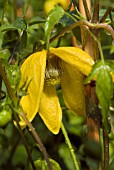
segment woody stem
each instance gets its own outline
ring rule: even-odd
[[[88,28],[102,29],[100,28],[107,30],[111,35],[114,40],[114,32],[113,28],[109,25],[105,23],[99,23],[95,24],[94,22],[94,24],[89,22],[85,20],[80,20],[82,21],[78,21],[69,26],[64,29],[59,33],[52,38],[50,39],[50,43],[54,41],[56,39],[62,36],[69,31],[70,31],[75,28],[79,26],[82,27],[80,26],[85,26],[83,25],[90,27]]]

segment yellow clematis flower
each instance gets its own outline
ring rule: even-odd
[[[52,133],[57,134],[59,131],[61,124],[62,116],[62,112],[56,92],[56,86],[58,82],[60,82],[64,101],[69,110],[74,113],[80,115],[85,115],[86,111],[85,106],[85,99],[83,81],[82,73],[88,75],[90,72],[94,63],[93,59],[86,53],[82,50],[78,48],[74,47],[60,47],[56,48],[50,48],[50,54],[47,59],[47,50],[42,50],[41,52],[37,52],[29,56],[24,62],[21,67],[21,73],[22,75],[19,87],[22,87],[25,83],[25,89],[27,86],[27,91],[26,95],[21,98],[20,103],[25,114],[29,121],[31,122],[34,118],[38,111],[45,124]],[[21,127],[26,127],[26,123],[21,118],[20,123]],[[50,61],[48,64],[48,60]]]

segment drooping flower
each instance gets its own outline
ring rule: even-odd
[[[82,74],[87,75],[89,74],[94,63],[93,59],[86,53],[82,50],[78,48],[74,47],[61,47],[57,48],[50,48],[50,52],[47,59],[47,50],[42,50],[41,52],[37,52],[29,56],[24,62],[21,67],[21,73],[22,75],[19,87],[21,87],[25,84],[24,88],[28,88],[27,89],[26,95],[21,98],[20,103],[25,114],[29,121],[31,122],[34,118],[38,111],[45,124],[52,133],[57,134],[60,128],[62,119],[62,111],[60,105],[59,100],[56,93],[56,85],[60,82],[63,97],[65,103],[69,110],[75,114],[81,115],[85,115],[86,111],[85,110],[85,97],[84,92],[83,79]],[[26,123],[21,118],[20,123],[22,127],[26,126]]]

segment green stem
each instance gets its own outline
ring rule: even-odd
[[[86,15],[88,21],[91,20],[91,16],[88,8],[87,1],[85,0],[83,0],[83,3]]]
[[[76,170],[80,170],[78,159],[75,154],[74,151],[74,150],[69,139],[67,132],[62,122],[61,126],[62,132],[65,138],[65,139],[70,151],[74,164]]]
[[[77,22],[77,20],[70,14],[66,12],[65,13],[66,15],[74,21]]]
[[[84,17],[79,11],[77,7],[77,5],[76,0],[72,0],[75,10],[77,15],[75,16],[79,15],[78,16],[77,18],[84,19]]]

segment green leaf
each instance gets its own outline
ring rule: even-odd
[[[4,59],[4,60],[8,61],[9,58],[11,54],[9,50],[7,49],[3,49],[5,50],[0,51],[0,58]]]
[[[11,24],[9,24],[1,26],[1,30],[2,32],[6,31],[10,31],[11,30],[12,31],[17,29],[17,27],[16,27]]]
[[[96,62],[93,66],[91,71],[87,78],[84,80],[84,84],[85,84],[89,83],[92,79],[96,79],[99,73],[102,69],[103,64],[106,64],[105,65],[107,70],[111,72],[114,72],[114,61],[112,60],[106,60],[105,63],[104,63],[100,60],[101,61]]]
[[[15,87],[16,89],[20,81],[21,75],[19,66],[15,65],[11,65],[5,64],[6,72],[11,84],[11,87],[15,89]]]
[[[110,49],[110,54],[113,54],[114,52],[114,45],[112,45]]]
[[[39,160],[41,159],[37,160],[34,162],[37,170],[49,170],[48,166],[45,160]],[[58,163],[52,159],[49,159],[52,166],[52,169],[55,170],[61,170],[61,169]],[[28,170],[32,170],[32,169],[31,165],[30,165]]]
[[[93,65],[93,66],[91,71],[87,78],[84,80],[84,84],[85,84],[89,83],[92,79],[96,77],[100,70],[102,66],[102,61],[101,60],[97,62]]]
[[[66,143],[62,143],[60,146],[58,151],[59,153],[60,158],[62,159],[67,169],[68,170],[75,170],[74,164],[72,159],[71,156],[69,149]]]
[[[26,22],[23,18],[18,17],[13,24],[13,26],[17,28],[18,29],[26,30],[27,27]]]
[[[96,141],[91,139],[92,140],[88,139],[90,140],[85,141],[83,151],[84,149],[84,153],[87,157],[92,159],[101,161],[102,159],[102,149],[100,144]]]
[[[47,22],[46,21],[45,19],[38,16],[37,16],[33,18],[29,21],[29,25],[34,25],[35,24]]]
[[[109,112],[110,100],[112,96],[113,92],[113,88],[112,79],[110,73],[110,72],[105,64],[103,65],[102,66],[102,70],[101,68],[97,77],[96,87],[96,91],[99,101],[99,105],[101,109],[103,118],[104,125],[106,128],[107,130],[108,126],[108,120]]]
[[[107,168],[106,170],[114,170],[114,159],[113,159],[110,164]]]
[[[93,67],[91,72],[87,78],[86,78],[84,82],[85,84],[89,82],[93,79],[97,79],[96,84],[96,91],[99,101],[99,107],[101,108],[103,119],[104,125],[108,131],[109,129],[110,131],[109,122],[108,124],[109,111],[110,101],[113,94],[113,90],[112,79],[110,72],[112,71],[113,73],[114,69],[113,62],[109,61],[98,61]]]
[[[50,35],[52,30],[54,26],[54,25],[58,24],[59,20],[63,17],[64,13],[64,11],[62,7],[58,6],[56,7],[52,10],[51,11],[49,14],[49,15],[45,24],[45,35],[46,45],[48,49]]]
[[[25,30],[27,27],[26,23],[24,19],[19,17],[20,18],[17,18],[13,24],[7,24],[0,27],[2,28],[0,28],[2,32],[5,31],[10,31],[11,30],[12,31],[18,29],[20,29]]]
[[[20,43],[18,49],[19,52],[21,52],[26,48],[27,42],[27,32],[24,30],[21,37],[20,38]]]
[[[19,33],[17,29],[13,30],[9,30],[4,33],[3,38],[2,47],[3,49],[7,48],[10,49],[16,47],[17,42],[19,38]]]
[[[105,62],[108,67],[109,65],[110,71],[114,72],[114,60],[108,60]]]
[[[25,165],[27,158],[27,154],[25,148],[21,143],[20,146],[19,144],[15,151],[12,159],[12,163],[14,166],[19,165]]]
[[[92,168],[92,170],[98,170],[99,166],[98,163],[99,162],[91,158],[87,158],[86,161],[88,166]]]

